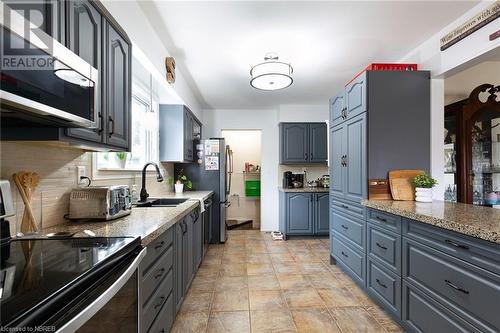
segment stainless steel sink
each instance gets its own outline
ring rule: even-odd
[[[184,199],[176,198],[151,198],[144,202],[139,202],[137,203],[137,207],[175,207],[179,205],[188,200],[189,199],[182,198]]]

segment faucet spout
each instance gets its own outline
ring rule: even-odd
[[[140,193],[140,202],[145,202],[149,196],[149,194],[146,189],[146,170],[149,165],[153,165],[155,167],[157,175],[157,182],[161,182],[164,180],[159,168],[158,164],[154,162],[149,162],[144,165],[144,166],[142,170],[142,185]]]

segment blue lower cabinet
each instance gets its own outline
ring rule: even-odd
[[[329,229],[329,193],[295,192],[280,192],[279,204],[280,206],[279,221],[280,230],[285,236],[292,235],[299,236],[328,235]]]
[[[500,332],[500,276],[482,269],[427,246],[403,237],[403,251],[404,255],[403,266],[403,277],[421,289],[470,323],[477,327],[484,332]]]
[[[336,211],[333,211],[331,216],[332,222],[332,229],[336,231],[337,233],[342,235],[351,241],[358,250],[364,252],[365,244],[365,222],[356,218],[348,216]]]
[[[412,332],[427,333],[479,333],[481,331],[460,318],[454,313],[415,287],[403,280],[403,293],[402,322],[406,329]]]
[[[392,270],[400,275],[401,271],[401,236],[388,230],[379,227],[369,222],[367,225],[367,253],[368,257],[380,261]]]
[[[366,284],[366,257],[365,253],[354,249],[347,239],[333,230],[330,231],[330,250],[331,254],[337,262],[354,281],[364,287]]]
[[[401,318],[401,276],[398,275],[372,260],[368,259],[367,266],[367,290],[383,307],[398,318]]]

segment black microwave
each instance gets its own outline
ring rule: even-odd
[[[0,21],[1,67],[0,104],[2,127],[39,124],[43,126],[97,128],[98,124],[98,70],[89,64],[74,53],[28,21],[21,15],[4,4],[1,10]]]

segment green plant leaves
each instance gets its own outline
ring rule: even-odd
[[[437,181],[427,174],[423,174],[415,177],[412,181],[412,182],[415,187],[422,188],[431,188],[438,183]]]

